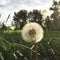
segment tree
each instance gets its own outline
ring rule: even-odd
[[[27,17],[27,11],[25,10],[20,10],[20,11],[16,13],[15,11],[13,19],[14,20],[16,25],[16,29],[21,29],[24,25],[26,23]]]
[[[33,10],[33,11],[28,13],[28,15],[30,19],[31,22],[36,22],[42,25],[42,16],[41,12],[37,10]]]
[[[47,18],[45,20],[45,24],[48,30],[52,30],[53,26],[52,21],[48,15]]]
[[[33,12],[31,10],[28,14],[28,18],[29,22],[33,22],[34,21],[33,16]]]
[[[60,29],[59,25],[60,27],[60,10],[59,12],[60,8],[59,9],[60,5],[60,0],[59,2],[55,1],[53,1],[53,4],[51,8],[50,6],[50,10],[54,11],[53,12],[50,17],[52,20],[53,18],[54,30],[59,30]]]

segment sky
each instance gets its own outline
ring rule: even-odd
[[[0,0],[0,9],[7,10],[8,8],[9,11],[22,9],[32,10],[33,9],[48,9],[51,5],[52,0]]]
[[[17,12],[22,9],[27,9],[25,10],[32,11],[34,9],[36,9],[41,10],[39,9],[45,10],[43,9],[48,10],[49,8],[49,6],[50,8],[52,4],[52,0],[0,0],[0,12],[1,16],[0,21],[2,21],[2,22],[6,20],[7,16],[10,14],[11,15],[9,21],[7,22],[10,22],[10,23],[7,23],[7,25],[10,24],[11,22],[10,21],[12,21],[13,15],[15,10]]]

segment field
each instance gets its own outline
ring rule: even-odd
[[[24,60],[35,60],[35,57],[34,59],[35,56],[34,57],[35,54],[34,47],[32,50],[31,48],[33,44],[31,43],[27,43],[22,39],[21,34],[22,31],[20,30],[3,30],[5,31],[0,30],[0,60],[21,60],[19,59]],[[42,41],[38,43],[38,54],[39,52],[38,56],[39,54],[39,59],[42,60],[60,60],[60,31],[45,31],[43,40]]]

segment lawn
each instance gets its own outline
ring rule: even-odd
[[[35,53],[34,48],[32,50],[31,48],[33,44],[31,43],[27,43],[22,39],[21,34],[22,31],[20,30],[7,30],[1,31],[0,29],[0,60],[21,60],[19,59],[24,60],[35,60],[35,55],[34,57]],[[45,33],[43,40],[42,41],[38,43],[38,53],[40,54],[39,57],[40,60],[56,60],[54,59],[59,60],[60,60],[60,31],[45,31],[44,35]]]

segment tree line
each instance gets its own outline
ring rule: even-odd
[[[15,29],[15,30],[19,29],[23,29],[21,28],[27,23],[32,22],[36,22],[40,24],[40,26],[41,24],[44,29],[46,27],[49,29],[47,30],[60,30],[60,1],[58,2],[53,0],[53,2],[52,6],[48,9],[54,12],[50,15],[52,16],[47,16],[45,20],[43,20],[43,15],[40,10],[35,10],[28,12],[26,11],[28,10],[21,10],[18,12],[14,12],[13,21],[14,21]],[[6,29],[6,26],[4,24],[4,22],[1,24],[0,22],[0,27],[2,25],[2,28],[0,28],[1,29]],[[6,21],[8,21],[10,15],[9,15]],[[43,22],[45,21],[44,26],[45,24],[45,27],[43,26]],[[13,24],[12,25],[13,27]]]

